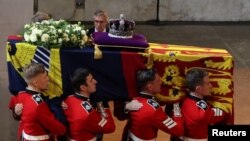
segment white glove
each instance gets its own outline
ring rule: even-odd
[[[175,118],[176,117],[182,117],[181,110],[179,106],[179,103],[174,103],[173,106],[173,110]]]
[[[143,105],[142,103],[141,103],[137,100],[133,100],[127,103],[126,104],[125,109],[129,111],[136,111],[140,109]]]
[[[19,103],[15,105],[15,114],[19,116],[21,115],[23,108],[23,104]]]
[[[62,100],[61,106],[63,110],[64,110],[68,109],[68,105],[63,101]]]
[[[102,102],[98,102],[97,105],[98,112],[101,114],[102,118],[104,118],[108,117],[108,115],[105,110],[103,105]]]

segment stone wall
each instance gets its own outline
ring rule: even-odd
[[[162,21],[250,21],[250,0],[160,0],[159,15],[159,20]],[[96,9],[103,9],[107,11],[112,18],[119,17],[119,14],[122,13],[126,16],[136,21],[143,21],[152,20],[156,19],[157,4],[157,0],[85,0],[85,8],[78,10],[72,20],[77,20],[92,21],[92,15]],[[39,10],[45,11],[51,13],[56,18],[64,18],[68,19],[73,15],[75,8],[75,0],[43,0],[39,2]]]
[[[122,13],[127,17],[136,21],[156,20],[156,6],[157,0],[85,0],[85,8],[75,11],[75,0],[38,0],[39,4],[38,10],[46,12],[51,13],[54,18],[59,19],[68,19],[78,21],[92,21],[92,15],[96,9],[102,9],[106,10],[111,18],[119,17],[120,13]],[[159,21],[250,21],[250,0],[160,0],[159,17]],[[24,24],[29,22],[33,14],[33,4],[34,0],[27,0],[23,1],[17,0],[0,0],[0,19],[0,26],[1,32],[7,33],[8,35],[13,34],[20,33],[22,28]]]

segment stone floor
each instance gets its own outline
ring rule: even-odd
[[[139,33],[144,34],[149,42],[163,43],[181,45],[188,45],[204,47],[217,48],[222,48],[228,50],[233,56],[235,61],[234,78],[234,89],[235,95],[234,99],[235,109],[235,124],[250,124],[250,119],[249,117],[250,113],[249,106],[250,96],[248,96],[250,89],[250,42],[250,26],[247,24],[236,23],[232,24],[193,24],[191,23],[171,24],[159,24],[151,25],[143,24],[137,25],[135,31]],[[6,65],[5,42],[6,44],[7,35],[15,34],[9,25],[1,25],[0,40],[0,90],[1,94],[0,103],[0,130],[1,128],[0,137],[0,141],[16,141],[17,122],[13,120],[10,112],[7,107],[10,96],[8,89],[8,75]],[[105,136],[104,141],[119,141],[125,122],[117,121],[116,119],[116,132]],[[161,132],[159,134],[158,141],[168,141],[169,135]]]

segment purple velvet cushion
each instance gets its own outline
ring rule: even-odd
[[[143,35],[139,34],[134,34],[132,38],[125,39],[119,38],[110,37],[107,32],[94,32],[92,35],[93,41],[95,44],[102,45],[108,45],[117,46],[134,47],[143,48],[143,49],[149,46],[149,45],[146,39]]]

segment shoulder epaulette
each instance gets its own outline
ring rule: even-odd
[[[157,102],[152,99],[148,99],[147,102],[147,103],[155,109],[159,108],[160,106]]]
[[[201,100],[197,102],[196,105],[197,106],[202,109],[205,110],[209,107],[208,106],[207,103],[203,100]]]
[[[86,101],[83,101],[81,104],[84,109],[89,113],[93,110],[91,105],[89,105],[91,104]]]
[[[43,100],[40,95],[41,94],[36,94],[32,96],[32,98],[37,104],[37,105],[41,103],[42,101],[43,103]]]

